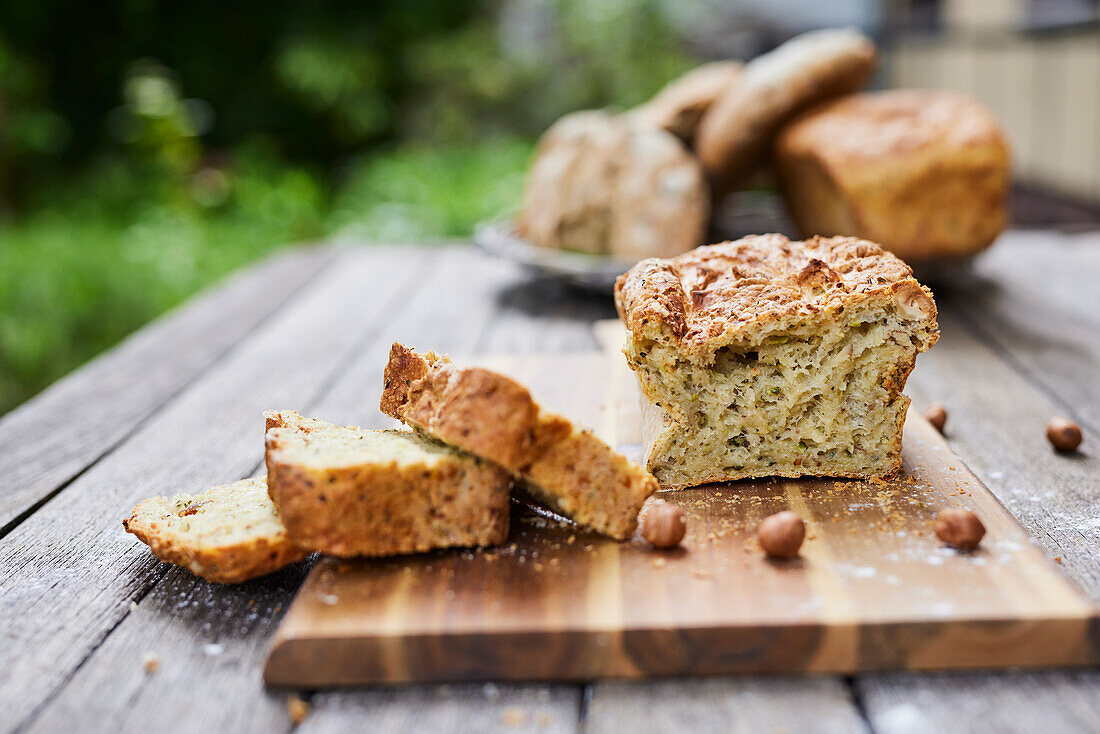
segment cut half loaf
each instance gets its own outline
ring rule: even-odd
[[[306,556],[309,552],[290,541],[269,497],[265,478],[257,477],[210,489],[199,495],[180,494],[170,499],[162,496],[151,498],[138,505],[123,523],[124,528],[149,546],[154,555],[162,561],[181,566],[210,581],[221,583],[236,583],[267,574]]]
[[[505,376],[484,368],[460,368],[432,351],[422,355],[394,342],[385,372],[380,410],[444,442],[497,463],[525,482],[527,490],[552,508],[579,523],[618,539],[630,538],[636,526],[638,514],[647,497],[659,489],[654,477],[607,446],[589,431],[579,429],[564,417],[542,410],[526,388]]]
[[[511,478],[501,468],[416,433],[396,430],[364,430],[354,427],[340,427],[288,411],[267,412],[266,453],[269,491],[291,538],[302,546],[336,556],[378,556],[420,552],[438,548],[492,545],[504,542],[508,534]]]
[[[665,487],[681,487],[748,477],[805,475],[863,477],[887,475],[900,466],[902,424],[910,401],[901,393],[918,353],[930,348],[938,338],[935,303],[902,261],[869,241],[842,237],[792,242],[781,235],[764,235],[698,249],[674,259],[642,261],[617,282],[617,308],[632,337],[624,351],[648,401],[642,408],[647,465]]]

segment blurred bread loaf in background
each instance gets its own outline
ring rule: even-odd
[[[740,79],[745,64],[735,60],[707,62],[668,83],[651,99],[630,112],[641,124],[665,130],[675,135],[689,145],[693,142],[699,122],[708,109]]]
[[[776,132],[793,117],[813,104],[862,89],[870,78],[875,66],[876,50],[872,40],[855,29],[840,28],[805,33],[750,61],[739,77],[708,109],[700,121],[694,146],[716,198],[740,187],[767,161]]]
[[[854,236],[873,240],[913,265],[946,266],[987,248],[1005,228],[1011,173],[1009,147],[999,122],[981,103],[956,92],[913,89],[861,92],[873,74],[878,54],[873,40],[854,28],[809,31],[745,63],[733,60],[708,62],[671,81],[647,102],[623,114],[590,110],[566,115],[543,134],[528,172],[517,228],[519,236],[538,246],[616,257],[627,264],[648,257],[672,257],[715,239],[742,236],[741,228],[814,236]],[[761,229],[754,219],[770,222]]]
[[[1009,149],[999,123],[983,105],[961,94],[946,91],[890,90],[849,96],[826,103],[806,113],[779,133],[775,147],[775,160],[790,213],[804,236],[848,235],[872,239],[911,264],[947,260],[969,256],[989,246],[1005,227],[1010,173]]]
[[[703,244],[709,217],[709,195],[700,165],[678,138],[662,129],[639,123],[631,117],[599,111],[583,111],[564,116],[542,135],[528,173],[518,225],[519,233],[535,245],[605,255],[619,256],[628,261],[674,255]]]

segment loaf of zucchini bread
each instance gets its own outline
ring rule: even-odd
[[[774,233],[700,248],[672,259],[645,259],[618,280],[615,293],[618,311],[631,336],[624,351],[645,393],[643,416],[647,465],[664,487],[677,488],[717,481],[766,476],[804,476],[874,477],[892,473],[900,466],[901,429],[910,400],[901,394],[917,354],[931,347],[938,338],[935,305],[928,289],[919,284],[906,264],[874,243],[850,237],[816,238],[796,243]]]

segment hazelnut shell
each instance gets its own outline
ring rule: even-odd
[[[805,523],[794,511],[784,511],[772,515],[764,519],[759,526],[757,534],[759,542],[767,554],[774,557],[787,559],[795,557],[798,553],[805,536]]]

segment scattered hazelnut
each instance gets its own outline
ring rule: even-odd
[[[1073,452],[1078,448],[1083,439],[1083,434],[1077,423],[1062,417],[1054,417],[1046,424],[1046,435],[1049,441],[1056,450],[1062,452]]]
[[[797,514],[791,511],[783,511],[765,518],[758,528],[758,540],[767,554],[774,557],[787,559],[795,557],[798,553],[805,536],[805,523]]]
[[[924,417],[941,433],[943,433],[947,417],[947,412],[945,407],[939,402],[928,405],[924,413]]]
[[[685,536],[686,528],[683,517],[683,510],[678,506],[662,500],[656,500],[650,505],[642,519],[642,534],[645,540],[657,548],[671,548],[679,545]]]
[[[936,314],[935,304],[920,286],[910,282],[902,284],[895,294],[898,310],[902,317],[911,320],[927,320]]]
[[[306,719],[310,712],[311,708],[310,704],[302,699],[296,694],[291,694],[287,700],[287,711],[289,720],[294,727],[298,726]]]
[[[980,519],[970,510],[958,508],[952,508],[941,511],[937,517],[935,531],[938,538],[942,541],[956,548],[966,550],[976,548],[987,531]]]

